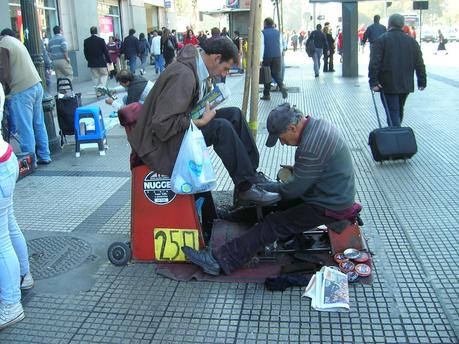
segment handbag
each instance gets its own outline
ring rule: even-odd
[[[210,191],[216,187],[216,177],[208,150],[202,133],[190,119],[190,126],[187,130],[183,138],[171,177],[171,190],[178,194],[195,194]]]
[[[260,66],[259,80],[259,84],[269,84],[273,81],[272,80],[271,70],[269,66]]]

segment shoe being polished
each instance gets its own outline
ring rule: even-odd
[[[181,249],[187,258],[189,260],[193,263],[201,267],[206,273],[217,277],[220,273],[220,267],[218,263],[215,258],[214,258],[210,249],[206,248],[200,251],[195,250],[192,248],[184,245]]]
[[[281,196],[277,193],[269,192],[265,190],[260,186],[254,183],[248,191],[239,192],[237,196],[238,203],[242,205],[257,205],[266,206],[271,205],[281,200]]]

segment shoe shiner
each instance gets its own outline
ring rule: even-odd
[[[266,246],[277,240],[287,240],[293,236],[323,224],[327,224],[352,217],[355,193],[353,164],[350,152],[342,136],[334,126],[325,120],[306,116],[286,102],[272,110],[267,119],[267,127],[269,134],[266,145],[272,148],[279,139],[282,145],[296,146],[295,161],[291,169],[293,173],[285,182],[273,182],[262,185],[266,190],[279,193],[283,198],[278,210],[265,217],[263,221],[250,228],[245,234],[226,243],[217,249],[207,248],[200,251],[184,246],[182,250],[190,261],[202,267],[205,272],[212,275],[219,275],[221,268],[226,275],[241,267]]]
[[[233,42],[226,38],[217,38],[207,43],[202,50],[188,44],[182,49],[174,62],[169,65],[156,81],[144,104],[136,125],[128,139],[134,151],[149,168],[160,174],[171,175],[183,137],[192,120],[201,131],[208,146],[213,145],[214,150],[221,159],[235,185],[239,202],[263,205],[270,204],[280,200],[279,194],[265,191],[257,185],[267,180],[257,173],[259,161],[259,153],[249,128],[239,108],[229,107],[216,110],[207,105],[202,114],[190,120],[190,112],[203,97],[211,91],[211,78],[218,76],[225,77],[238,57],[238,51]]]
[[[135,102],[139,102],[143,104],[145,100],[153,86],[153,83],[141,76],[136,75],[129,71],[124,69],[119,72],[116,76],[116,79],[120,86],[110,89],[105,89],[103,90],[105,94],[109,95],[109,98],[104,99],[106,103],[113,106],[117,110],[124,106]],[[128,94],[121,99],[116,99],[113,95],[117,93],[121,93],[126,92]]]
[[[25,239],[15,219],[13,208],[13,194],[16,182],[19,172],[17,159],[13,152],[12,147],[0,137],[0,186],[2,191],[0,194],[0,330],[25,318],[21,302],[21,289],[29,289],[33,287],[34,282],[29,269],[28,252]],[[0,82],[0,121],[3,116],[3,108],[5,97],[2,84]]]

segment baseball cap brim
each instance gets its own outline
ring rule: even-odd
[[[268,139],[267,137],[266,145],[267,147],[271,147],[275,146],[278,140],[279,136],[278,134],[269,134]]]

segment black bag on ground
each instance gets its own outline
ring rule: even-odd
[[[373,91],[372,92],[372,97],[375,108],[379,126],[379,128],[372,131],[369,135],[369,139],[368,143],[370,146],[374,161],[381,162],[386,160],[409,159],[417,152],[417,146],[415,136],[413,130],[408,127],[391,127],[393,126],[382,128]],[[382,97],[384,103],[384,107],[388,110],[387,102],[383,92]],[[387,121],[391,125],[391,120],[389,115],[386,110]]]
[[[269,84],[273,81],[272,80],[271,70],[269,66],[260,66],[259,83],[260,84]]]
[[[67,78],[59,78],[57,81],[57,93],[58,93],[55,97],[56,108],[61,139],[66,135],[73,135],[75,130],[74,125],[74,113],[77,107],[81,106],[81,93],[74,93],[71,81]]]

